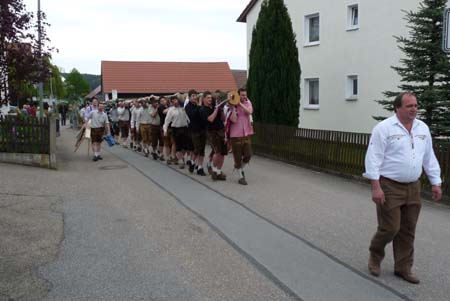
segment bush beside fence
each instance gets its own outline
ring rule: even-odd
[[[306,129],[284,126],[255,123],[254,126],[255,134],[252,140],[254,153],[296,165],[317,169],[344,175],[360,177],[364,171],[364,159],[371,134],[331,131]],[[446,143],[435,143],[435,150],[436,156],[441,165],[443,184],[443,192],[446,196],[450,196],[450,144]],[[424,176],[422,180],[424,190],[430,190],[428,182]]]

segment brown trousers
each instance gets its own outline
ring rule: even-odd
[[[241,163],[247,163],[249,162],[252,155],[251,140],[251,136],[246,136],[248,137],[231,138],[230,141],[232,149],[234,160],[234,166],[237,170],[241,168],[243,164]]]
[[[383,177],[380,177],[380,183],[381,187],[384,192],[386,201],[383,206],[377,205],[377,214],[378,226],[377,231],[373,237],[369,249],[373,258],[380,262],[385,257],[385,246],[392,241],[395,266],[395,271],[403,272],[407,272],[411,270],[413,264],[415,231],[421,207],[420,188],[420,181],[406,184],[397,182]]]
[[[150,128],[150,124],[140,124],[140,126],[139,131],[142,139],[142,143],[145,145],[150,145],[151,141],[151,135]]]

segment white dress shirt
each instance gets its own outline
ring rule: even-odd
[[[137,128],[135,129],[139,130],[139,118],[138,118],[141,111],[142,111],[142,107],[136,108],[138,107],[132,107],[131,110],[131,128]]]
[[[363,176],[371,180],[378,180],[382,176],[401,183],[410,183],[418,180],[422,173],[422,166],[432,185],[437,185],[441,184],[440,172],[441,172],[439,164],[435,156],[432,145],[432,140],[428,126],[423,122],[419,120],[415,119],[410,132],[401,124],[396,115],[384,120],[374,127],[365,159],[365,172]]]
[[[137,120],[139,120],[139,124],[150,124],[150,112],[148,107],[144,108],[142,106],[141,111],[140,109],[138,113],[137,111]]]
[[[187,127],[189,123],[189,119],[183,108],[179,107],[170,107],[167,113],[164,125],[163,126],[164,133],[167,133],[167,130],[169,126],[170,125],[175,128]]]
[[[130,119],[130,114],[128,109],[124,107],[120,107],[117,109],[119,120],[124,121],[129,121]]]

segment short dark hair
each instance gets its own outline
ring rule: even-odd
[[[198,94],[198,92],[194,89],[192,89],[188,91],[188,95],[190,98],[192,94]]]
[[[175,99],[178,101],[178,97],[176,95],[172,95],[170,98],[170,102],[171,101]]]
[[[246,88],[239,88],[238,91],[239,96],[241,92],[247,92]]]
[[[205,97],[209,95],[213,96],[212,95],[212,94],[209,90],[204,92],[203,93],[203,97]]]
[[[415,97],[414,93],[410,92],[406,91],[408,92],[403,92],[398,94],[394,100],[393,107],[394,105],[394,112],[397,112],[397,109],[401,107],[402,105],[402,101],[404,96],[407,95]]]

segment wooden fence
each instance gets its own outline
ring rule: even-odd
[[[252,140],[252,146],[255,153],[278,160],[297,165],[331,172],[343,175],[354,176],[360,177],[364,171],[364,161],[366,152],[371,134],[332,131],[305,129],[285,126],[271,125],[255,123],[254,126],[255,134]],[[442,184],[443,192],[446,196],[450,196],[450,144],[446,143],[435,143],[435,154],[441,166],[443,185]],[[428,182],[425,177],[422,178],[423,187],[425,191],[430,189]]]
[[[42,154],[50,154],[50,122],[48,118],[39,119],[39,118],[16,116],[8,116],[4,117],[0,116],[0,152],[9,153],[19,153]]]

